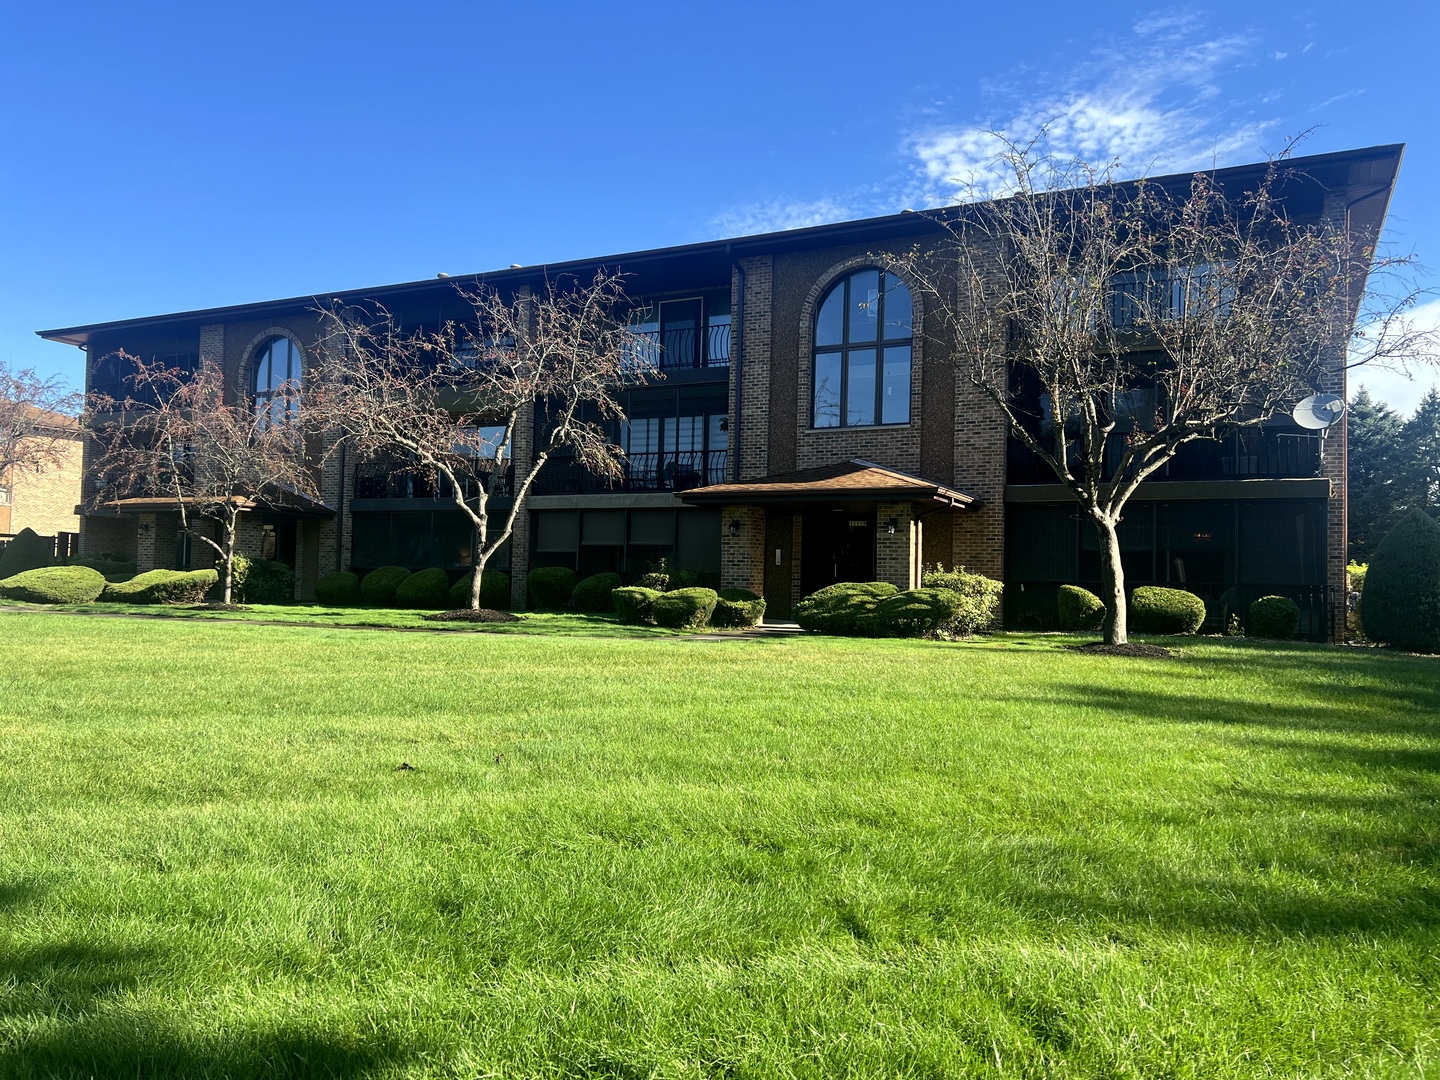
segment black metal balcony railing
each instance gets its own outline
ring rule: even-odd
[[[1155,480],[1222,480],[1256,478],[1310,478],[1320,474],[1320,440],[1313,434],[1243,430],[1230,434],[1220,441],[1202,441],[1184,445],[1174,458],[1149,478]],[[1058,483],[1053,471],[1021,445],[1011,441],[1008,482],[1013,484]],[[1120,457],[1118,444],[1113,459]],[[1113,474],[1107,468],[1106,478]]]
[[[537,494],[570,494],[574,493],[683,491],[698,487],[725,482],[728,452],[724,450],[629,454],[625,460],[623,476],[614,479],[598,476],[571,459],[552,459],[540,473],[534,489]]]
[[[448,479],[441,477],[434,480],[422,474],[404,471],[395,471],[382,464],[369,463],[355,466],[354,498],[362,499],[451,499],[453,488]],[[489,476],[467,479],[464,483],[464,493],[467,498],[476,496],[480,482],[489,485]],[[507,469],[493,494],[500,497],[508,496],[511,492],[511,471]]]
[[[636,345],[639,359],[660,370],[729,367],[731,331],[730,323],[716,323],[704,328],[633,330],[634,335],[641,340]]]

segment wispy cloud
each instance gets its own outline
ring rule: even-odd
[[[1224,100],[1221,84],[1226,75],[1260,56],[1261,40],[1244,32],[1212,33],[1198,15],[1161,12],[1136,21],[1125,40],[1097,49],[1073,67],[1047,79],[1028,73],[1028,94],[1008,94],[999,122],[931,126],[912,135],[904,145],[913,162],[910,201],[930,204],[952,200],[964,191],[1004,189],[1005,176],[995,168],[995,153],[1001,148],[993,132],[1023,143],[1044,129],[1049,150],[1062,157],[1074,157],[1097,163],[1121,162],[1129,173],[1202,167],[1254,149],[1259,136],[1275,122],[1269,118],[1240,115]]]
[[[738,236],[805,227],[847,220],[872,212],[870,206],[851,200],[841,201],[827,198],[809,200],[791,200],[775,199],[733,208],[712,218],[712,225],[724,235]]]

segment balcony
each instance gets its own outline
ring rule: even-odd
[[[354,477],[354,499],[398,499],[451,500],[453,487],[445,477],[438,477],[434,481],[422,474],[395,469],[382,463],[365,463],[356,466]],[[497,497],[508,497],[512,490],[512,472],[507,468],[497,488],[491,493]],[[479,483],[489,483],[488,475],[465,480],[465,498],[477,496]]]
[[[662,330],[650,327],[632,327],[632,332],[637,339],[637,361],[663,371],[728,368],[730,361],[731,326],[728,320],[703,327],[667,328]]]
[[[1221,441],[1202,441],[1184,445],[1172,460],[1148,478],[1153,480],[1206,481],[1261,478],[1305,479],[1320,475],[1320,440],[1315,434],[1307,433],[1242,429],[1224,437]],[[1010,445],[1007,482],[1011,484],[1049,484],[1058,482],[1053,470],[1012,439]],[[1104,476],[1107,480],[1114,473],[1108,468]]]
[[[613,479],[598,476],[571,459],[557,458],[548,462],[540,474],[533,489],[538,494],[608,493],[681,491],[725,482],[728,450],[632,453],[625,458],[623,476]]]

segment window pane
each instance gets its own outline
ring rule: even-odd
[[[712,414],[708,419],[708,450],[723,450],[728,448],[728,414]]]
[[[847,359],[848,370],[845,392],[846,408],[845,413],[847,426],[858,425],[870,425],[875,423],[876,373],[876,353],[874,349],[851,350]]]
[[[886,291],[884,302],[885,310],[885,339],[892,340],[911,337],[913,312],[911,295],[908,287],[894,275],[887,273],[885,277]]]
[[[841,353],[818,353],[816,357],[813,408],[813,425],[817,428],[840,426]]]
[[[842,279],[830,292],[822,306],[816,322],[816,334],[815,345],[820,346],[842,344],[843,337],[844,283]]]
[[[849,280],[850,291],[848,337],[848,342],[864,342],[876,340],[877,333],[879,286],[879,272],[875,270],[865,270],[852,275]]]
[[[910,418],[910,391],[911,349],[908,345],[885,348],[881,409],[881,423],[908,423]]]

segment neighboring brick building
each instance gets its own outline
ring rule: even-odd
[[[52,536],[63,533],[78,533],[81,520],[77,512],[81,494],[83,463],[83,440],[74,418],[56,414],[44,438],[53,445],[55,459],[38,468],[14,467],[0,474],[0,535],[15,534],[27,528],[41,535]]]
[[[317,302],[376,300],[408,327],[428,328],[469,314],[454,286],[480,281],[508,295],[542,287],[557,274],[619,267],[637,304],[636,329],[651,341],[665,380],[623,395],[628,421],[613,432],[629,458],[623,481],[603,483],[563,458],[547,463],[500,567],[511,570],[517,602],[523,602],[525,572],[542,564],[637,575],[661,558],[764,593],[771,617],[786,617],[799,597],[831,581],[877,578],[913,586],[926,563],[960,564],[1006,580],[1006,621],[1015,626],[1050,625],[1059,584],[1099,582],[1098,551],[1067,493],[1009,440],[1001,418],[937,345],[937,312],[925,310],[919,289],[881,268],[884,253],[905,251],[938,235],[934,217],[909,214],[565,263],[41,332],[89,352],[89,389],[121,389],[120,349],[184,368],[210,358],[222,364],[237,400],[262,393],[288,374],[300,376],[319,335]],[[1345,489],[1343,429],[1321,442],[1282,419],[1217,444],[1192,445],[1137,493],[1122,531],[1128,584],[1180,584],[1207,597],[1218,618],[1268,591],[1291,595],[1300,603],[1310,636],[1334,636],[1343,622],[1343,592]],[[256,513],[247,524],[241,547],[294,565],[303,598],[321,573],[394,563],[462,570],[471,557],[469,522],[424,484],[379,464],[336,456],[318,477],[324,504],[305,512]],[[1294,160],[1293,211],[1298,219],[1327,217],[1359,234],[1379,233],[1401,152],[1392,146]],[[123,515],[95,508],[82,519],[82,551],[136,554],[142,567],[187,560],[174,518],[158,506]],[[527,467],[534,439],[533,424],[515,437],[514,468]],[[1344,372],[1338,365],[1327,391],[1344,394]],[[1264,167],[1225,171],[1243,179]]]

